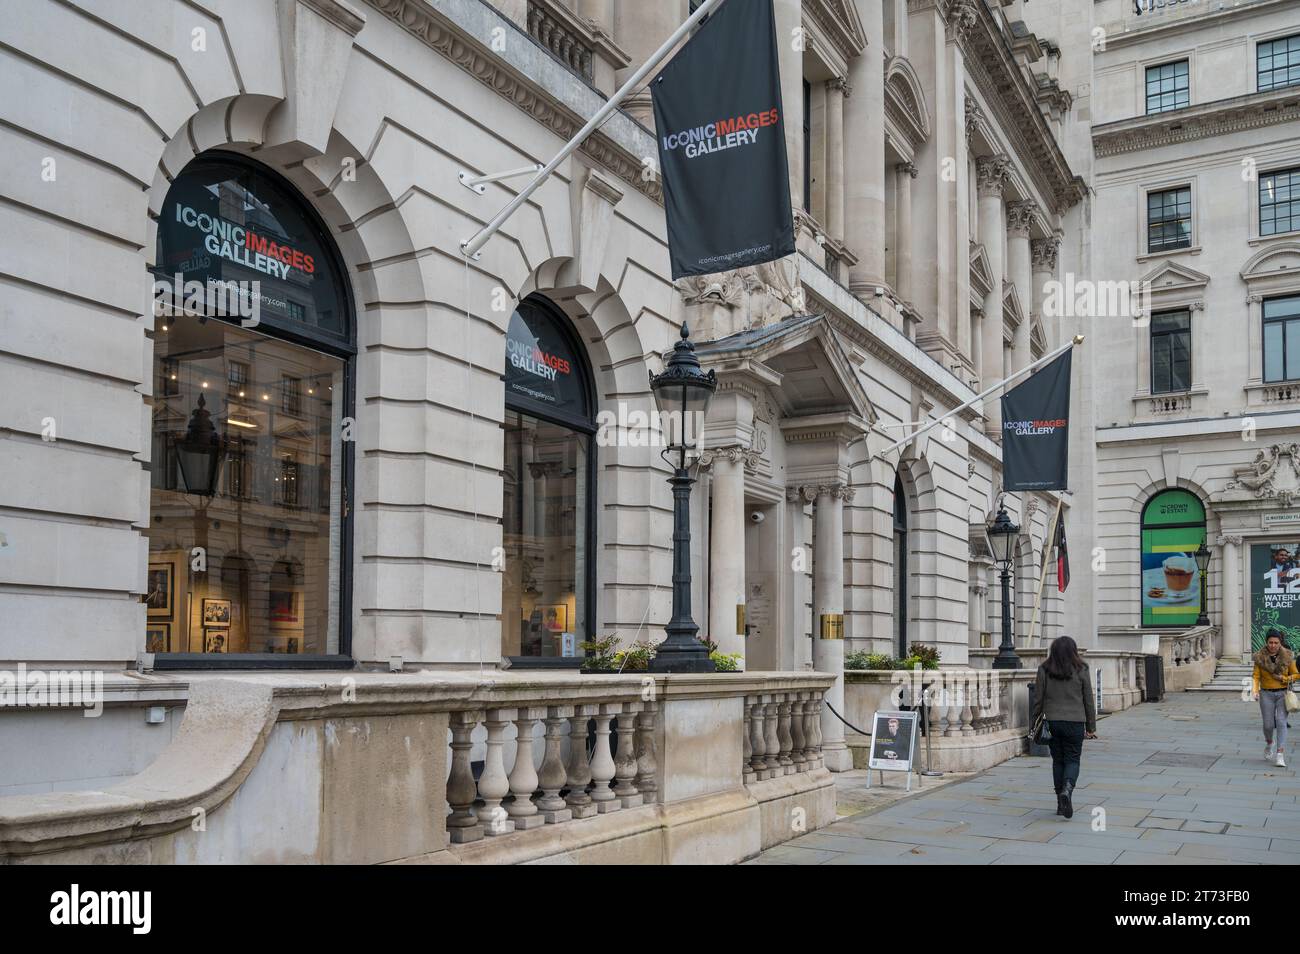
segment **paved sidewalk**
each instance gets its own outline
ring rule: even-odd
[[[882,808],[845,817],[829,826],[762,853],[749,864],[1300,864],[1300,784],[1293,764],[1282,770],[1265,761],[1258,706],[1230,693],[1175,693],[1159,704],[1143,704],[1100,720],[1097,740],[1085,742],[1081,779],[1074,798],[1075,816],[1068,821],[1056,815],[1049,758],[1018,757],[985,773]],[[1295,714],[1293,739],[1300,743],[1300,713]],[[1300,763],[1295,746],[1289,744],[1288,762]],[[896,775],[887,784],[902,784]]]

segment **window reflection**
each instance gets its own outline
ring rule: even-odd
[[[507,410],[505,422],[504,531],[505,563],[503,585],[503,654],[509,656],[548,657],[582,654],[576,644],[587,638],[585,579],[587,529],[589,436],[515,411]]]

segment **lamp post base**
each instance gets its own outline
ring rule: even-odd
[[[702,645],[697,649],[687,647],[666,649],[661,645],[649,663],[649,671],[665,673],[711,673],[716,671],[715,665],[709,657],[708,651]]]

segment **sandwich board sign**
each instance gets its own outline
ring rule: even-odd
[[[877,711],[873,714],[871,744],[869,754],[867,784],[870,788],[870,770],[906,772],[908,792],[910,790],[911,772],[916,750],[917,730],[919,711]]]

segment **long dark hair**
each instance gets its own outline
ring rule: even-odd
[[[1047,660],[1043,664],[1043,668],[1051,678],[1063,680],[1071,678],[1079,671],[1084,668],[1085,664],[1078,651],[1077,644],[1071,637],[1062,636],[1055,639],[1051,644]]]

